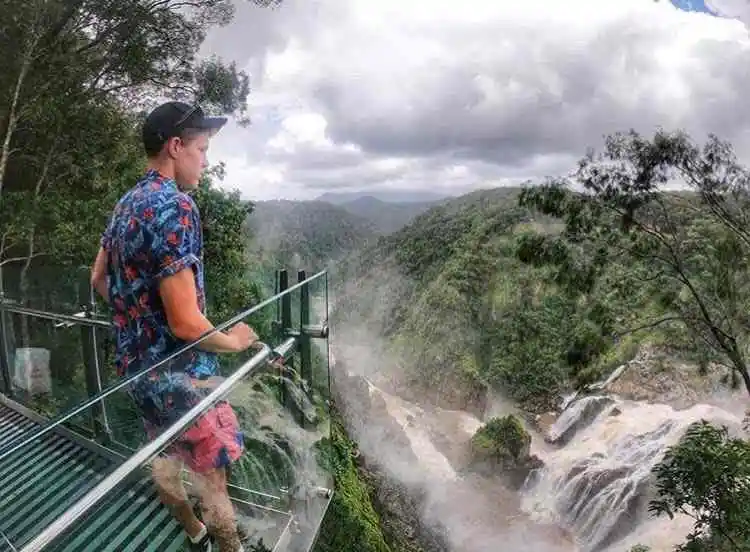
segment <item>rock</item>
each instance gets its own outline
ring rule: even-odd
[[[578,399],[569,405],[548,431],[544,441],[559,446],[563,446],[571,440],[576,433],[589,426],[606,407],[614,403],[612,398],[605,396],[590,396]]]
[[[542,414],[538,414],[534,419],[534,425],[537,431],[544,436],[548,435],[550,429],[553,425],[557,419],[558,415],[557,413],[550,411]]]
[[[426,492],[420,488],[406,485],[395,478],[378,462],[366,462],[360,468],[360,475],[366,480],[372,491],[373,504],[380,517],[380,524],[387,541],[394,550],[421,550],[439,552],[449,552],[447,529],[439,524],[427,522],[422,514],[426,503]]]
[[[470,470],[485,475],[498,475],[505,478],[514,488],[520,488],[528,476],[530,472],[543,466],[543,462],[536,456],[530,456],[531,437],[517,417],[512,414],[501,418],[492,418],[476,432],[471,441],[471,451]]]
[[[609,379],[601,390],[611,393],[628,400],[667,404],[677,409],[683,409],[710,398],[717,390],[729,388],[723,381],[728,372],[726,368],[716,365],[709,365],[705,375],[701,374],[697,363],[685,361],[678,358],[677,353],[665,349],[652,346],[643,346],[635,358],[621,367],[619,377]]]

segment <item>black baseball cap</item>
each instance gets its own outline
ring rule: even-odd
[[[173,137],[188,129],[213,131],[215,133],[227,123],[227,117],[207,117],[199,106],[176,101],[169,101],[158,106],[147,116],[142,128],[143,143],[147,153],[152,154],[157,153],[168,139]]]

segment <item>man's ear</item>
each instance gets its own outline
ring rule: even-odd
[[[178,137],[172,137],[168,139],[166,146],[167,152],[170,157],[175,158],[181,150],[183,146],[182,140]]]

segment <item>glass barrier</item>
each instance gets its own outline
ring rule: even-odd
[[[4,374],[0,381],[0,389],[7,396],[45,417],[55,417],[97,393],[114,378],[111,356],[109,320],[94,314],[88,283],[88,272],[81,269],[63,270],[46,266],[39,270],[3,269],[0,300],[4,306],[0,310],[0,365]],[[102,406],[98,406],[70,420],[70,425],[90,436],[99,430],[96,424],[106,426],[107,420],[102,414]],[[20,280],[27,282],[21,286]]]
[[[110,328],[100,326],[110,321],[99,308],[91,308],[85,321],[73,317],[92,295],[71,284],[67,301],[60,291],[33,302],[7,292],[0,300],[0,356],[8,359],[0,366],[13,381],[0,397],[0,552],[7,550],[189,550],[187,536],[161,498],[175,500],[185,492],[196,515],[222,534],[238,534],[246,551],[283,550],[306,552],[312,548],[333,492],[333,478],[326,463],[326,451],[330,443],[330,382],[327,349],[327,284],[325,272],[302,285],[281,271],[276,282],[280,294],[218,326],[221,331],[241,320],[262,329],[263,348],[215,357],[204,352],[199,341],[153,367],[130,366],[123,378],[116,373]],[[215,468],[231,461],[226,486],[230,502],[226,502]],[[231,536],[220,550],[231,550],[234,543]]]

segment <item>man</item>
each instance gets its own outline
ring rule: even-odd
[[[112,306],[116,348],[115,361],[119,376],[130,375],[156,363],[214,328],[204,315],[205,305],[201,223],[198,209],[188,193],[197,189],[202,172],[207,166],[206,152],[210,138],[227,122],[225,118],[207,118],[200,108],[177,102],[164,103],[149,114],[143,126],[143,143],[148,159],[147,170],[134,187],[124,194],[116,205],[92,269],[91,284]],[[223,552],[242,551],[233,510],[227,491],[226,468],[241,456],[244,442],[235,414],[226,402],[220,402],[191,426],[153,465],[152,473],[162,501],[169,506],[197,550],[212,551],[212,535]],[[243,351],[257,342],[257,337],[248,326],[241,322],[225,333],[217,331],[192,349],[135,381],[130,388],[150,440],[176,421],[208,393],[218,368],[217,353]],[[184,462],[195,475],[204,523],[197,518],[189,502],[179,474]]]

